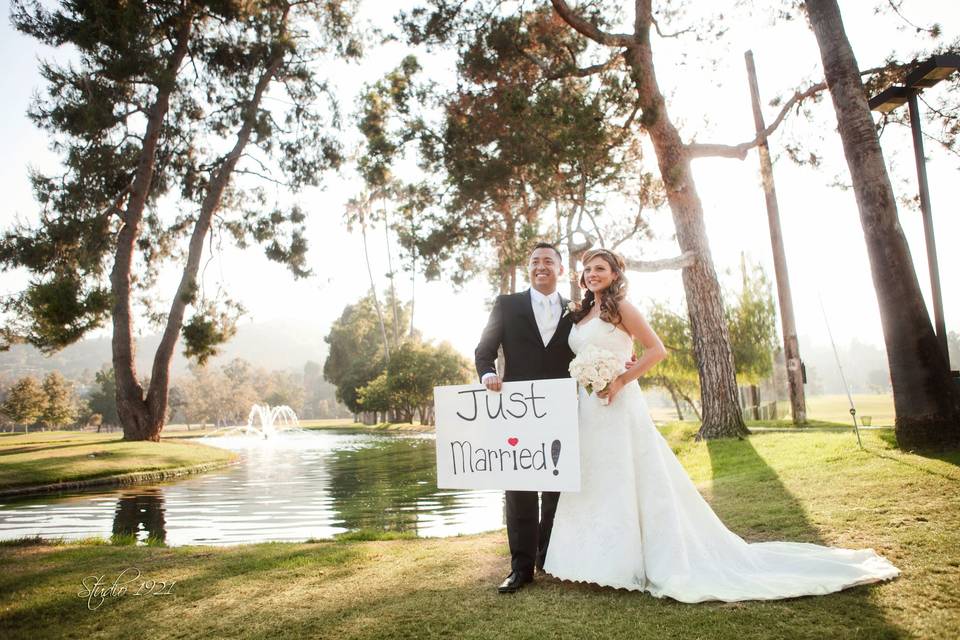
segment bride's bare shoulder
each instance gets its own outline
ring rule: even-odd
[[[629,327],[635,323],[633,321],[639,313],[638,309],[631,303],[626,300],[620,300],[617,306],[620,317],[620,321],[615,326],[632,338],[634,337]]]
[[[621,300],[618,306],[621,318],[618,328],[624,331],[634,339],[641,338],[642,334],[649,328],[648,324],[640,309],[632,303],[626,300]]]
[[[624,300],[620,305],[622,327],[634,340],[638,340],[646,349],[657,347],[665,354],[667,354],[659,338],[640,310],[636,306]]]
[[[624,299],[618,302],[618,307],[621,313],[621,314],[626,313],[632,315],[636,317],[641,315],[639,308],[627,299]]]
[[[623,300],[619,302],[618,308],[621,316],[621,323],[624,324],[631,325],[644,320],[642,313],[638,307],[627,300]]]

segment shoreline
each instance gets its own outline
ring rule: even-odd
[[[138,471],[99,477],[80,479],[40,485],[32,485],[0,489],[0,499],[13,499],[88,489],[97,487],[122,486],[163,481],[231,466],[239,463],[241,459],[237,457],[227,461],[207,463],[185,467],[177,467],[170,469],[160,469],[148,471]]]
[[[382,423],[374,425],[366,425],[362,423],[345,423],[341,424],[306,426],[301,426],[300,428],[307,431],[332,431],[350,429],[367,432],[431,433],[435,433],[435,426],[409,423]]]
[[[119,487],[167,481],[185,477],[232,466],[241,462],[241,456],[235,453],[231,459],[194,465],[160,469],[143,470],[103,476],[90,477],[51,483],[0,488],[0,499],[18,499],[99,488]],[[304,431],[321,431],[354,430],[373,433],[414,434],[435,433],[435,428],[430,425],[399,423],[384,423],[376,425],[365,425],[361,423],[324,424],[301,427]],[[194,430],[173,429],[163,432],[163,436],[192,444],[192,440],[210,435],[212,430],[202,429]]]

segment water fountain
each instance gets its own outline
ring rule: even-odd
[[[203,436],[202,440],[210,444],[226,446],[231,449],[233,444],[243,447],[247,447],[259,441],[268,441],[275,444],[282,440],[279,436],[283,435],[282,441],[297,440],[292,436],[306,436],[311,434],[300,428],[298,418],[293,409],[285,405],[272,407],[267,404],[254,404],[251,408],[246,424],[221,428]]]
[[[275,437],[280,430],[295,428],[299,428],[299,422],[296,413],[288,406],[284,405],[271,408],[268,404],[254,404],[251,409],[246,426],[236,428],[245,434],[259,436],[265,439]],[[259,422],[259,429],[254,423]]]

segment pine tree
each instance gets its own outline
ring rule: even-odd
[[[26,377],[19,380],[9,389],[6,400],[0,409],[13,423],[29,427],[37,422],[44,410],[46,402],[46,397],[42,387],[34,377]]]
[[[43,410],[39,417],[39,421],[49,428],[65,426],[73,422],[77,414],[77,403],[74,395],[73,384],[65,379],[60,373],[55,371],[48,374],[43,380],[42,387],[45,399]]]
[[[120,422],[117,410],[117,392],[114,372],[111,368],[96,372],[95,377],[95,386],[90,393],[87,401],[91,412],[101,416],[101,423],[113,426],[118,426]]]
[[[31,119],[50,133],[66,167],[62,175],[32,175],[34,191],[43,210],[38,224],[13,226],[0,241],[0,265],[25,268],[33,274],[28,288],[4,303],[12,320],[2,331],[7,341],[26,341],[48,352],[64,347],[110,319],[118,414],[127,440],[157,440],[166,419],[170,361],[182,332],[186,355],[203,360],[216,352],[217,344],[231,337],[238,305],[216,305],[204,296],[198,273],[206,240],[214,228],[243,248],[253,241],[262,245],[268,258],[287,265],[295,277],[307,276],[302,209],[269,204],[256,180],[283,185],[293,192],[318,183],[325,169],[339,165],[335,107],[325,108],[326,88],[313,60],[325,54],[350,58],[359,54],[345,2],[238,1],[82,2],[63,0],[56,9],[16,0],[11,13],[15,28],[51,46],[71,45],[78,52],[79,62],[65,66],[43,64],[48,93],[31,107]],[[168,312],[151,314],[165,320],[146,389],[134,365],[134,295],[155,305],[164,298],[152,290],[162,262],[183,255],[181,283],[169,298]],[[159,201],[166,196],[181,199],[173,214],[164,215]],[[279,99],[268,108],[262,102],[269,92]]]

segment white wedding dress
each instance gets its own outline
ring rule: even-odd
[[[668,596],[681,602],[762,600],[830,593],[852,586],[897,577],[899,570],[872,550],[850,550],[805,543],[778,542],[748,543],[725,527],[697,490],[652,421],[639,385],[630,383],[607,405],[580,388],[579,407],[582,482],[580,491],[560,494],[544,569],[557,578],[633,590],[645,590],[657,597]],[[575,354],[589,344],[612,351],[626,361],[632,353],[632,339],[622,330],[597,318],[572,328],[568,342]]]

